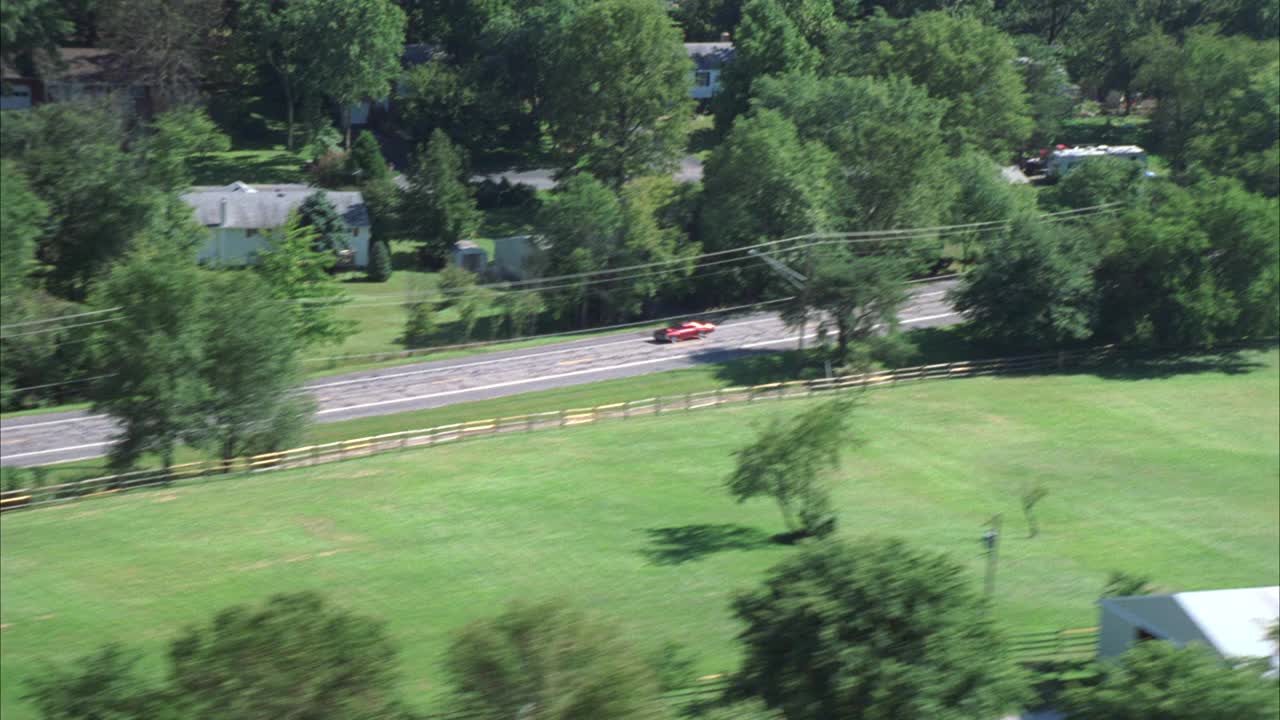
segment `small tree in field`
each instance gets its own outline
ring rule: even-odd
[[[370,255],[368,271],[368,279],[374,282],[386,282],[391,277],[393,270],[391,252],[387,242],[380,240],[373,240],[370,246]]]
[[[1227,663],[1210,650],[1197,644],[1179,648],[1168,642],[1150,641],[1137,644],[1114,663],[1101,664],[1103,679],[1094,685],[1070,687],[1061,697],[1061,702],[1073,720],[1109,720],[1120,718],[1127,720],[1274,720],[1280,712],[1280,690],[1274,678],[1264,678],[1265,662],[1236,664]]]
[[[478,230],[482,218],[476,206],[473,189],[467,184],[462,154],[441,129],[433,132],[428,143],[418,151],[415,169],[410,178],[410,186],[406,192],[403,203],[402,226],[412,239],[422,244],[422,250],[431,263],[437,267],[443,265],[454,245]]]
[[[326,269],[332,265],[332,254],[315,248],[317,233],[316,227],[303,225],[296,213],[291,215],[286,225],[273,233],[268,251],[261,253],[256,269],[274,298],[280,301],[291,326],[304,348],[319,344],[340,342],[354,331],[353,326],[337,317],[337,308],[351,299]]]
[[[848,416],[852,403],[850,399],[842,397],[814,407],[785,422],[774,420],[752,444],[735,452],[737,467],[726,481],[726,489],[739,503],[760,496],[769,496],[777,502],[789,532],[802,535],[824,535],[834,529],[834,518],[831,512],[829,495],[821,480],[823,472],[838,468],[840,448],[847,442]]]
[[[916,718],[951,720],[1004,717],[1027,700],[1025,678],[1004,652],[994,619],[966,569],[944,555],[917,550],[898,540],[874,540],[853,545],[828,539],[773,567],[760,589],[738,595],[733,602],[734,615],[746,625],[739,636],[744,648],[744,661],[737,678],[741,692],[759,697],[790,720]]]
[[[317,191],[305,199],[297,211],[302,226],[315,228],[316,235],[313,247],[318,251],[332,252],[346,247],[346,232],[334,206],[324,191]]]
[[[1020,493],[1021,506],[1028,525],[1029,537],[1033,538],[1037,536],[1039,531],[1039,526],[1034,513],[1034,507],[1041,500],[1049,494],[1049,490],[1039,481],[1025,483],[1022,487]]]
[[[354,144],[351,154],[351,163],[358,172],[357,181],[362,185],[390,178],[390,171],[376,139],[371,132],[366,130],[361,132]]]
[[[666,717],[658,683],[646,660],[633,650],[614,625],[558,602],[514,606],[496,618],[472,624],[457,635],[445,659],[461,704],[483,710],[483,717],[508,719],[569,720],[604,717],[613,720],[648,720]]]
[[[419,301],[409,305],[403,340],[408,347],[415,348],[427,345],[435,334],[437,328],[434,305],[432,303]]]

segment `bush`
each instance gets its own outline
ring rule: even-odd
[[[422,347],[428,344],[437,331],[434,313],[434,309],[431,303],[423,302],[418,302],[409,306],[403,341],[410,348]]]
[[[486,210],[507,207],[519,207],[536,199],[536,190],[528,185],[511,183],[505,177],[496,182],[486,179],[475,185],[476,191],[476,204],[479,209]]]
[[[350,180],[350,173],[347,153],[337,149],[330,149],[317,156],[306,168],[307,174],[313,184],[321,187],[334,188],[349,184]]]
[[[446,304],[454,302],[462,292],[476,285],[478,280],[475,274],[455,265],[450,265],[442,270],[439,275],[439,289],[442,294],[448,297]]]
[[[390,248],[386,242],[381,240],[374,240],[370,246],[370,254],[367,272],[368,280],[375,282],[386,282],[392,275],[392,260]]]

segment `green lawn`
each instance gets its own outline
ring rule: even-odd
[[[625,421],[557,432],[504,437],[300,470],[158,490],[5,516],[0,524],[1,709],[13,720],[32,716],[15,696],[42,659],[63,662],[114,639],[145,648],[156,667],[163,644],[184,623],[203,621],[217,608],[291,590],[321,589],[337,601],[388,620],[402,647],[405,694],[415,706],[429,708],[444,686],[439,661],[449,634],[469,620],[491,614],[513,599],[560,595],[609,613],[643,646],[678,640],[697,650],[699,673],[733,669],[736,625],[725,608],[733,589],[753,585],[767,567],[795,551],[768,541],[782,527],[775,507],[763,500],[736,506],[720,489],[733,450],[749,440],[760,421],[804,406],[798,401]],[[1273,350],[1246,354],[1247,368],[1191,361],[1088,373],[930,383],[873,393],[856,413],[863,445],[849,450],[834,491],[843,535],[894,534],[954,555],[981,585],[980,533],[991,514],[1005,514],[996,606],[1003,624],[1013,632],[1089,625],[1095,622],[1094,599],[1110,569],[1149,574],[1160,587],[1173,590],[1275,584],[1279,578],[1280,356]],[[1027,479],[1041,479],[1052,492],[1039,508],[1043,535],[1027,540],[1014,489]]]
[[[284,184],[309,182],[302,171],[305,161],[301,155],[285,150],[282,145],[265,149],[241,149],[218,153],[212,153],[201,156],[193,163],[195,185],[226,185],[238,180],[251,184]]]

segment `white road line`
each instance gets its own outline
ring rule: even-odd
[[[49,426],[75,422],[107,418],[108,416],[104,414],[65,419],[61,420],[27,424],[23,425],[14,425],[0,426],[0,431],[7,432],[20,429]]]
[[[61,452],[66,452],[83,449],[99,447],[112,444],[110,441],[102,442],[66,447],[16,454],[4,455],[2,459],[13,459],[43,455]]]

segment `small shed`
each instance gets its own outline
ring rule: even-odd
[[[733,59],[734,45],[729,41],[716,42],[685,43],[684,48],[694,67],[693,85],[689,95],[696,100],[707,100],[717,93],[721,87],[720,78],[724,66]]]
[[[1280,618],[1280,586],[1271,586],[1176,593],[1172,594],[1105,598],[1100,601],[1101,629],[1098,654],[1100,658],[1114,657],[1126,651],[1136,642],[1147,640],[1165,640],[1181,647],[1194,641],[1208,646],[1224,658],[1270,657],[1273,669],[1280,664],[1276,646],[1267,638],[1268,629]]]
[[[453,264],[464,269],[477,274],[483,273],[488,266],[488,256],[485,250],[474,242],[465,240],[455,243],[453,255]]]

